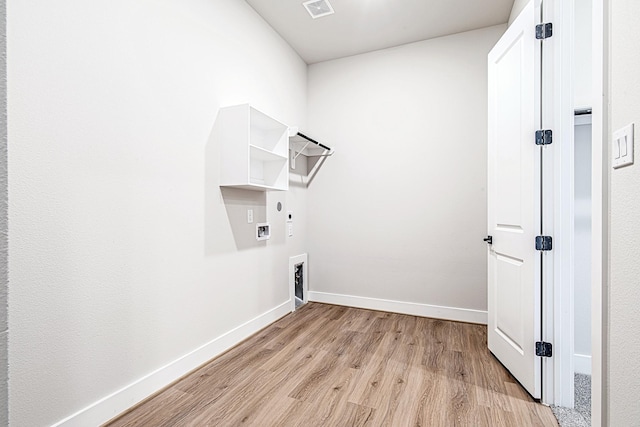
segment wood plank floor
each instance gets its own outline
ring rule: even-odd
[[[459,323],[405,315],[313,303],[309,303],[255,335],[111,422],[107,426],[370,426],[558,426],[550,409],[535,402],[489,352],[486,347],[486,326]]]

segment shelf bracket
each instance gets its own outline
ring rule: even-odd
[[[294,149],[293,152],[294,150],[294,155],[293,160],[297,159],[308,146],[311,142],[307,142],[303,148],[297,153],[296,154]]]
[[[300,151],[296,153],[297,152],[293,149],[291,150],[290,167],[293,169],[297,168],[296,167],[296,160],[302,153],[307,147],[311,142],[310,141],[305,144],[305,145]]]

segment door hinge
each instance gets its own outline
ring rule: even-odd
[[[536,39],[544,39],[552,37],[553,33],[553,28],[552,23],[542,23],[535,26]]]
[[[545,129],[543,130],[537,130],[535,133],[535,144],[538,145],[548,145],[552,144],[552,130]]]
[[[552,237],[550,236],[536,236],[535,241],[535,249],[539,251],[548,251],[552,250]]]
[[[535,344],[535,348],[536,356],[545,357],[552,357],[552,344],[547,342],[536,342]]]

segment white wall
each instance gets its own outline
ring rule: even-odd
[[[325,163],[308,189],[310,298],[482,322],[486,321],[486,246],[482,239],[486,236],[487,53],[506,29],[502,25],[309,66],[309,134],[337,150]]]
[[[8,187],[7,154],[7,123],[6,104],[7,100],[6,73],[6,0],[0,0],[0,425],[8,425],[8,366],[7,362],[8,344],[8,310],[7,306],[8,280],[8,209],[7,202]]]
[[[11,1],[8,8],[9,144],[10,295],[9,299],[10,423],[16,426],[49,425],[107,398],[69,421],[67,425],[96,425],[280,315],[288,310],[288,257],[305,251],[305,193],[297,186],[287,193],[220,192],[218,185],[218,142],[212,132],[218,107],[247,101],[287,124],[304,126],[306,115],[306,65],[278,35],[242,0],[127,1]],[[272,222],[272,241],[259,244],[246,237],[254,228],[246,223],[246,207],[256,208],[256,221],[267,219]],[[296,211],[296,237],[289,239],[283,234],[286,209]],[[277,200],[285,203],[283,213],[275,210]],[[224,334],[258,317],[229,336]]]
[[[509,26],[513,22],[528,3],[528,2],[532,0],[514,0],[514,3],[508,20],[508,24]]]
[[[640,215],[640,165],[637,158],[635,164],[611,172],[610,274],[609,343],[609,426],[626,426],[637,425],[640,418],[640,406],[637,398],[640,393],[640,335],[637,330],[640,323],[640,311],[637,306],[640,299],[640,226],[638,222]],[[610,38],[611,132],[615,131],[631,122],[635,123],[635,151],[637,156],[640,139],[640,52],[640,3],[636,0],[619,0],[610,2]]]

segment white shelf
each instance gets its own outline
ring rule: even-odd
[[[280,190],[288,190],[288,166],[289,162],[288,153],[288,127],[282,123],[272,118],[247,104],[221,108],[217,118],[219,122],[221,139],[220,174],[220,186],[240,188],[259,191]]]
[[[250,144],[250,158],[263,161],[277,161],[286,160],[287,157],[259,147]]]
[[[235,185],[225,185],[224,187],[234,188],[255,191],[280,191],[283,189],[279,188],[256,183],[251,183],[242,185],[241,184]]]

